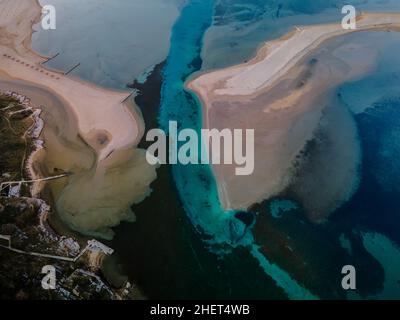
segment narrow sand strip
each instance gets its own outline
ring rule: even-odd
[[[71,228],[84,234],[98,236],[110,239],[114,233],[109,229],[123,221],[132,221],[135,217],[131,209],[132,204],[142,201],[151,191],[150,184],[156,177],[155,167],[150,166],[145,159],[145,151],[136,148],[144,132],[144,124],[140,113],[136,107],[129,102],[123,102],[130,93],[105,89],[57,71],[45,69],[41,65],[46,59],[31,50],[32,27],[41,18],[41,8],[37,0],[0,0],[0,85],[29,96],[37,107],[42,108],[45,125],[42,135],[46,148],[32,165],[49,176],[61,171],[74,173],[65,181],[57,181],[49,184],[52,198],[59,217]]]
[[[277,40],[267,42],[259,51],[255,58],[251,60],[247,63],[208,73],[199,76],[188,83],[188,87],[194,90],[205,100],[213,95],[227,95],[238,96],[236,95],[248,96],[269,87],[294,66],[306,55],[319,46],[325,41],[338,36],[342,36],[349,33],[355,32],[388,28],[400,27],[400,13],[363,13],[357,18],[357,30],[344,30],[340,24],[326,24],[301,27]]]
[[[277,195],[292,183],[300,153],[305,149],[306,143],[312,139],[327,105],[333,103],[333,89],[342,82],[358,78],[373,70],[376,60],[376,49],[373,44],[339,42],[345,37],[357,32],[400,30],[400,13],[365,13],[358,17],[357,30],[343,30],[340,23],[303,27],[277,40],[266,43],[259,51],[256,57],[247,63],[198,75],[187,83],[187,87],[195,92],[202,99],[205,128],[230,129],[255,129],[255,170],[253,175],[246,177],[236,176],[232,165],[213,165],[218,186],[220,201],[225,209],[247,209],[253,204]],[[344,191],[350,185],[354,185],[358,155],[352,154],[346,161],[352,159],[342,177],[337,180],[345,181],[346,186],[337,185],[328,192],[338,198],[347,196]],[[324,50],[325,44],[338,39],[336,46]],[[327,216],[328,212],[312,213],[320,220]],[[318,59],[312,59],[315,52]]]
[[[138,143],[143,133],[143,121],[138,113],[126,104],[121,103],[130,93],[114,91],[98,87],[82,80],[46,69],[40,66],[45,59],[39,56],[30,49],[30,44],[32,32],[32,22],[37,22],[41,15],[41,8],[35,0],[0,0],[0,70],[15,79],[19,79],[43,87],[59,96],[67,103],[69,108],[75,113],[78,120],[80,134],[85,141],[98,152],[99,160],[103,159],[113,151],[123,148],[134,146]],[[107,141],[103,138],[107,136]]]

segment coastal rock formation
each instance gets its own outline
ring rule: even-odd
[[[82,233],[110,238],[112,234],[108,228],[116,225],[122,220],[132,220],[129,206],[140,201],[150,193],[150,184],[156,177],[156,168],[146,163],[144,150],[139,150],[137,146],[143,135],[144,125],[140,112],[133,103],[125,101],[129,93],[101,88],[58,71],[45,69],[41,64],[47,60],[34,52],[30,48],[33,24],[39,21],[42,9],[36,0],[0,0],[1,11],[0,16],[0,83],[2,89],[16,91],[30,98],[36,107],[40,107],[45,125],[42,136],[45,148],[36,154],[32,166],[44,176],[52,176],[62,172],[71,174],[69,178],[49,184],[50,195],[59,210],[59,215],[68,226]]]

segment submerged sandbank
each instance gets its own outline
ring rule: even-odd
[[[187,86],[200,96],[203,104],[204,120],[203,126],[207,128],[255,129],[255,170],[253,175],[246,177],[236,176],[231,165],[213,165],[218,186],[220,200],[225,209],[247,209],[253,204],[269,198],[280,193],[297,180],[298,184],[292,189],[310,212],[310,219],[317,221],[323,220],[336,206],[349,197],[356,187],[358,180],[358,166],[360,160],[356,129],[349,113],[338,110],[335,94],[336,87],[340,84],[360,77],[374,70],[377,57],[377,51],[373,44],[362,41],[346,41],[345,35],[351,36],[352,31],[343,30],[340,24],[303,27],[278,40],[269,42],[262,48],[254,59],[244,64],[203,74],[190,81]],[[347,150],[334,158],[342,170],[335,170],[328,188],[319,191],[317,186],[310,184],[315,177],[306,176],[307,168],[302,162],[307,143],[316,138],[316,134],[320,133],[321,125],[330,139],[335,139],[330,152]],[[392,29],[396,30],[400,25],[400,14],[368,14],[361,15],[358,19],[358,31],[380,31]],[[342,127],[347,130],[345,134],[337,136],[331,125],[323,126],[325,113],[331,113],[325,119],[341,119]],[[326,157],[321,157],[315,162],[327,161]],[[317,156],[327,151],[321,149]],[[304,176],[299,177],[299,165],[301,173]],[[323,175],[320,169],[319,178]]]
[[[49,62],[46,66],[62,66],[67,68],[77,62],[81,62],[80,67],[74,71],[74,74],[97,84],[111,88],[125,88],[127,83],[138,77],[150,67],[162,62],[167,56],[169,51],[171,31],[173,25],[180,13],[180,7],[184,1],[180,0],[169,1],[161,0],[119,0],[109,1],[89,0],[39,0],[42,5],[52,4],[57,8],[57,29],[48,31],[36,26],[32,43],[33,49],[50,56],[60,52],[59,56]]]
[[[133,220],[133,215],[129,207],[134,203],[140,201],[150,193],[149,185],[156,177],[155,168],[146,163],[144,151],[136,148],[144,132],[144,124],[139,111],[133,104],[123,102],[129,93],[105,89],[55,71],[50,71],[40,66],[45,60],[30,49],[30,41],[32,33],[32,26],[40,18],[41,8],[35,0],[0,0],[1,11],[0,16],[0,77],[7,82],[7,86],[30,97],[36,106],[44,110],[43,117],[46,125],[43,134],[45,149],[41,166],[45,174],[50,175],[62,171],[74,173],[66,182],[56,182],[53,186],[53,194],[60,217],[73,229],[87,234],[111,237],[110,227],[117,225],[122,220]]]

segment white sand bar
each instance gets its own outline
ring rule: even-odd
[[[56,70],[48,70],[41,65],[47,60],[31,50],[32,25],[40,21],[41,7],[37,0],[0,0],[0,80],[4,80],[2,85],[17,91],[30,92],[31,99],[36,101],[35,106],[46,111],[45,127],[42,133],[45,144],[45,150],[35,162],[35,168],[52,176],[59,170],[73,173],[68,179],[49,183],[58,217],[71,228],[84,234],[111,239],[114,232],[109,228],[117,225],[122,221],[133,221],[135,217],[131,209],[132,205],[141,201],[151,193],[150,184],[156,177],[156,170],[146,162],[144,150],[136,148],[144,132],[144,123],[139,111],[131,102],[124,103],[130,92],[120,92],[99,87]]]
[[[358,31],[372,30],[396,25],[400,25],[400,14],[396,13],[364,13],[358,17],[357,30],[343,30],[341,23],[333,24],[326,24],[300,27],[289,35],[274,41],[267,42],[256,57],[248,63],[205,74],[192,81],[190,85],[193,89],[200,92],[205,95],[219,82],[218,88],[212,92],[217,95],[250,95],[269,86],[276,80],[302,59],[305,55],[325,41],[331,38],[353,32]],[[219,85],[222,80],[224,85]]]
[[[308,141],[313,139],[326,105],[334,104],[334,88],[345,81],[351,81],[373,71],[376,60],[376,49],[373,44],[357,44],[346,43],[345,37],[357,32],[400,30],[400,13],[364,13],[357,17],[357,30],[343,30],[340,20],[335,24],[324,24],[300,27],[279,39],[268,42],[261,48],[255,57],[246,63],[222,69],[199,74],[187,83],[187,87],[195,92],[202,101],[204,118],[203,127],[210,129],[255,129],[255,170],[253,175],[246,177],[237,177],[231,165],[212,165],[217,182],[221,204],[226,209],[247,209],[252,205],[279,194],[292,184],[297,174],[295,166]],[[344,160],[352,159],[347,171],[343,173],[341,182],[352,176],[352,181],[356,180],[357,155],[353,154]],[[344,186],[338,184],[337,188],[331,190],[326,199],[335,196],[335,203]],[[334,40],[340,40],[336,47],[331,48],[332,52],[324,51],[325,45]],[[306,61],[315,54],[322,56],[321,60],[317,59],[314,65]],[[320,220],[330,213],[324,210],[323,214],[315,212],[311,215]],[[356,183],[345,182],[346,186]]]
[[[33,52],[30,48],[32,29],[32,23],[39,21],[41,14],[41,8],[36,0],[0,0],[0,72],[4,72],[12,78],[22,80],[49,90],[64,100],[77,117],[80,136],[98,152],[99,160],[103,159],[112,151],[136,145],[140,139],[143,129],[143,122],[138,113],[128,105],[121,102],[130,94],[126,92],[120,92],[101,88],[73,77],[47,70],[40,65],[46,59]],[[109,140],[104,141],[105,135]]]

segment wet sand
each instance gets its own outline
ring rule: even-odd
[[[262,48],[254,59],[244,64],[199,75],[187,83],[187,87],[199,95],[203,104],[204,128],[255,129],[255,170],[253,175],[246,177],[235,176],[234,165],[214,165],[213,167],[218,185],[220,200],[225,209],[247,209],[253,205],[278,194],[293,183],[296,173],[296,168],[308,142],[314,139],[319,127],[326,107],[333,104],[334,90],[341,83],[355,79],[373,71],[376,61],[376,51],[373,45],[361,42],[353,44],[341,39],[353,32],[343,30],[340,25],[319,25],[302,28],[293,32],[278,40],[269,42]],[[341,172],[336,172],[336,183],[331,184],[319,203],[308,201],[312,213],[310,218],[320,222],[331,212],[323,202],[338,204],[349,196],[357,184],[357,167],[359,160],[358,148],[349,149],[351,153],[343,156],[346,164]],[[357,31],[364,31],[398,29],[400,22],[400,14],[368,14],[359,17]],[[357,133],[351,129],[348,139],[356,145]],[[313,199],[312,194],[307,193],[302,199]]]
[[[150,299],[223,299],[266,298],[285,299],[285,293],[275,285],[274,281],[263,273],[255,261],[244,248],[240,248],[222,258],[209,251],[202,238],[196,231],[184,210],[173,177],[171,165],[166,165],[157,170],[158,177],[151,186],[154,190],[150,196],[139,204],[133,207],[139,218],[135,224],[123,223],[116,228],[116,235],[110,246],[117,251],[113,257],[130,279],[142,289]],[[131,85],[140,91],[135,100],[142,110],[146,125],[146,130],[158,127],[158,116],[159,112],[163,64],[158,65],[143,85],[136,83]],[[142,141],[139,146],[144,148],[148,146],[147,141]]]
[[[35,167],[43,169],[43,174],[50,175],[61,171],[74,173],[67,181],[53,182],[52,189],[58,214],[69,227],[82,233],[110,238],[113,232],[108,228],[115,226],[122,220],[134,221],[134,216],[130,209],[131,205],[142,200],[151,192],[149,185],[156,177],[155,168],[147,164],[144,150],[136,148],[144,133],[144,124],[139,110],[133,103],[123,102],[129,93],[105,89],[53,70],[47,70],[40,65],[46,60],[30,49],[33,23],[40,21],[41,8],[35,0],[1,0],[0,26],[1,30],[0,43],[0,79],[5,80],[4,85],[31,98],[35,105],[44,111],[45,128],[43,134],[45,145],[45,154],[39,159],[43,162]]]

